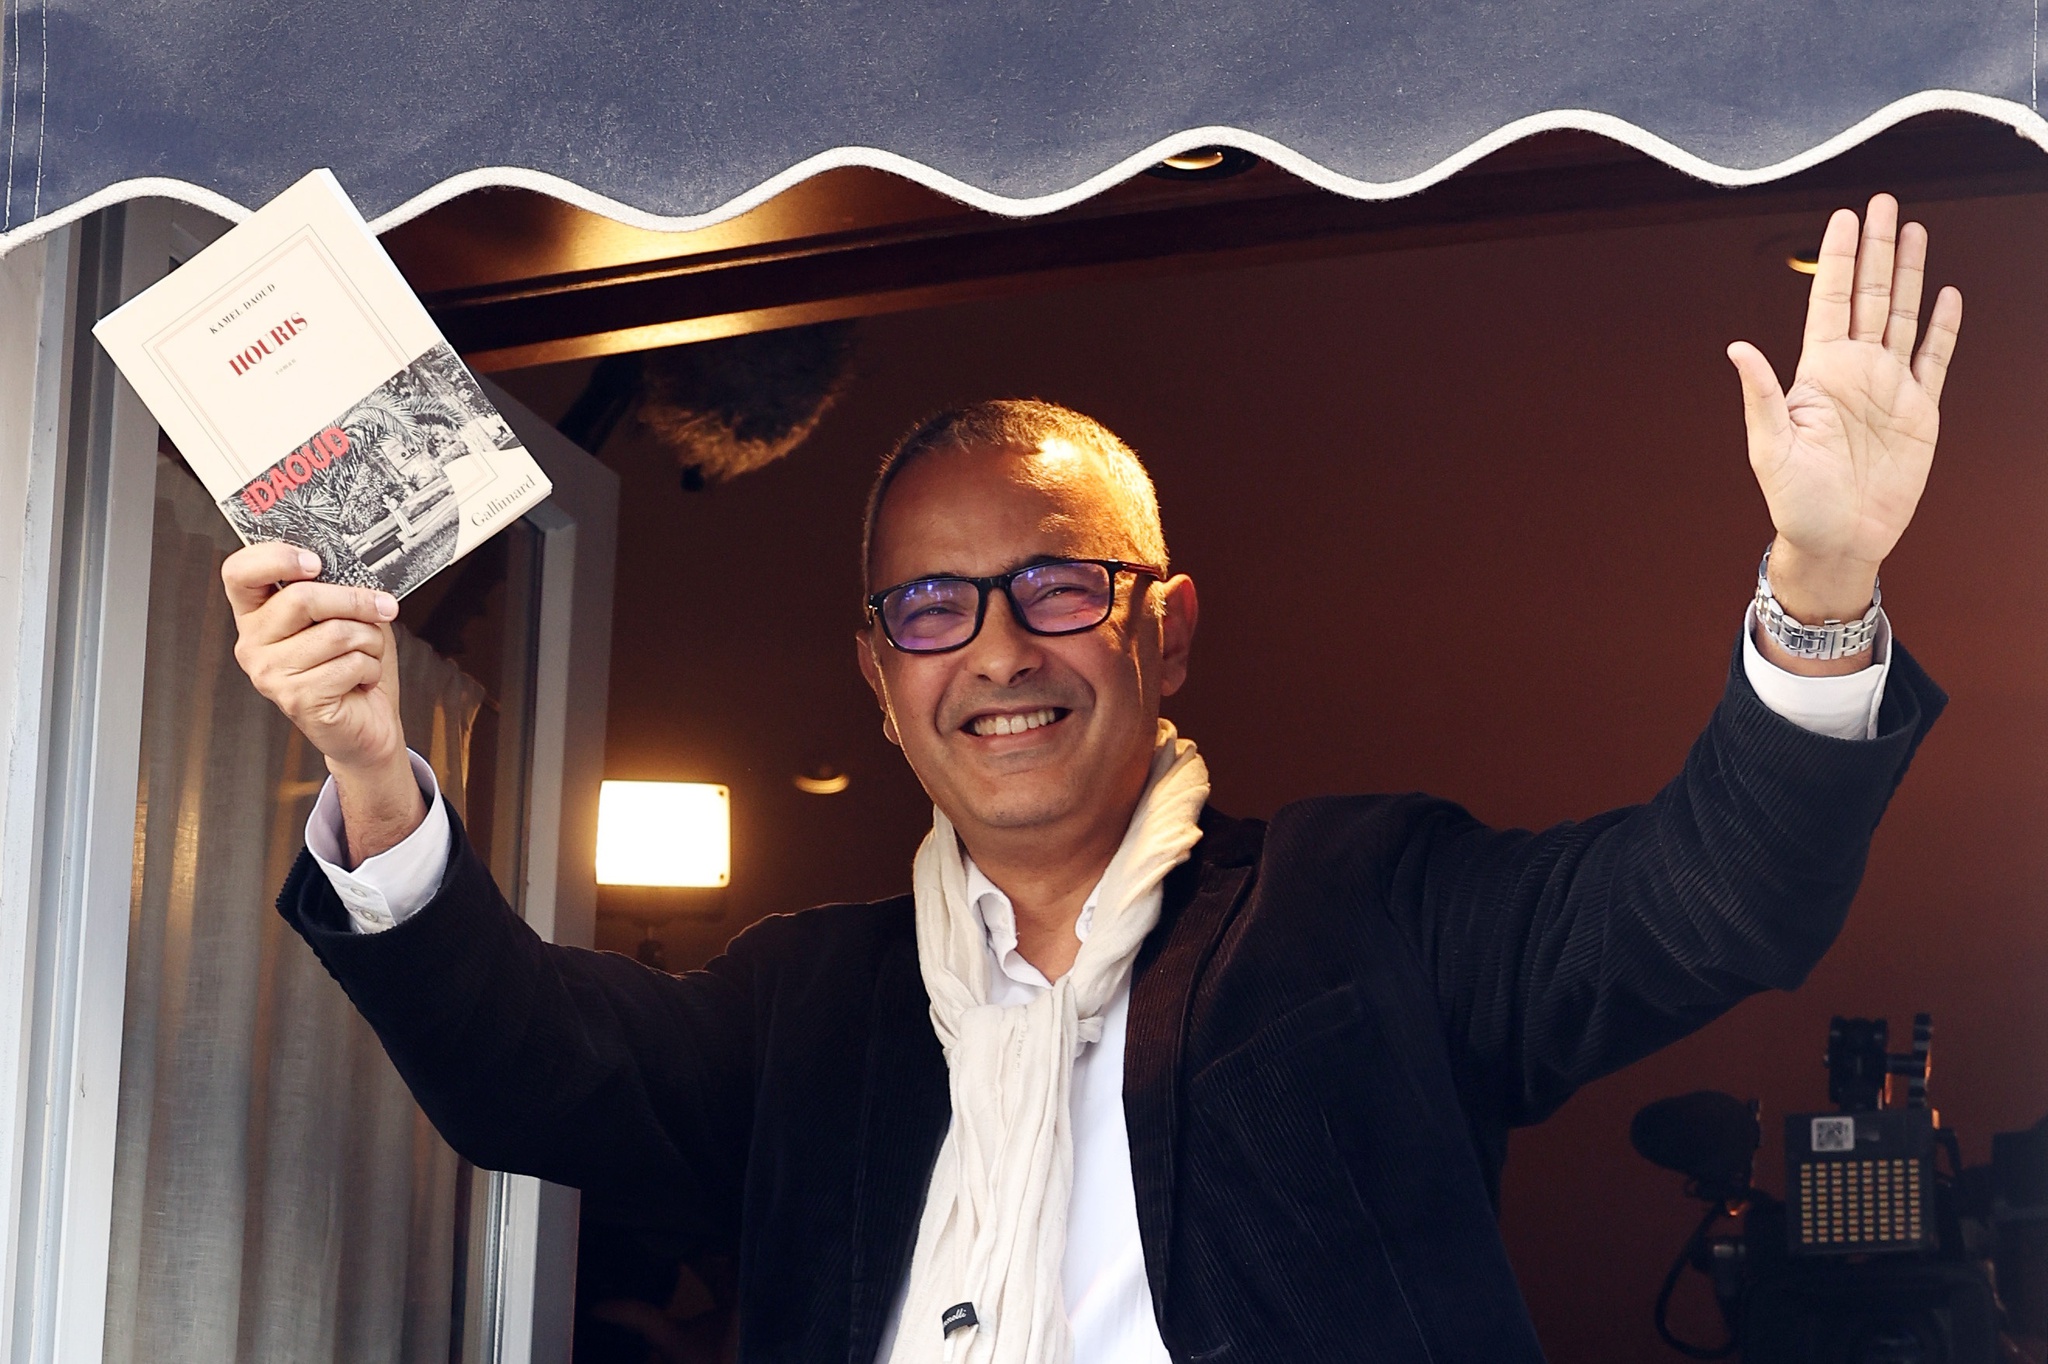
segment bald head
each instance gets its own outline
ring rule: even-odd
[[[1168,559],[1154,484],[1134,452],[1103,424],[1070,409],[1039,400],[991,400],[934,414],[908,433],[885,458],[868,500],[863,533],[863,570],[870,590],[876,588],[877,532],[888,491],[907,468],[931,455],[946,452],[1011,452],[1024,462],[1019,476],[1049,492],[1056,487],[1084,495],[1077,501],[1083,515],[1099,510],[1100,518],[1090,529],[1101,542],[1100,555],[1166,568]]]

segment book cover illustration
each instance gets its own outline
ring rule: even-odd
[[[524,449],[455,353],[444,344],[421,355],[219,505],[245,543],[278,539],[311,549],[322,557],[326,580],[383,588],[400,597],[457,559],[462,508],[488,509],[500,498],[521,499],[535,488],[531,477],[492,496],[493,455]]]
[[[432,321],[330,174],[317,170],[101,322],[94,330],[244,542],[283,540],[319,554],[323,580],[381,588],[401,597],[548,496],[549,482]]]

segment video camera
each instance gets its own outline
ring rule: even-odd
[[[1663,1099],[1635,1114],[1631,1143],[1649,1161],[1687,1176],[1686,1192],[1709,1206],[1663,1281],[1653,1312],[1659,1336],[1693,1360],[1739,1358],[1747,1364],[1985,1364],[2042,1357],[2021,1343],[2048,1339],[2048,1118],[2027,1131],[1997,1135],[1991,1165],[1964,1170],[1956,1136],[1926,1103],[1932,1021],[1923,1013],[1914,1018],[1910,1051],[1890,1053],[1886,1020],[1833,1018],[1826,1057],[1832,1112],[1790,1114],[1784,1119],[1785,1200],[1751,1186],[1760,1138],[1759,1105],[1709,1090]],[[1724,1342],[1703,1346],[1677,1337],[1667,1322],[1672,1299],[1689,1266],[1709,1279],[1727,1331]],[[1740,1223],[1736,1230],[1715,1234],[1724,1218]]]

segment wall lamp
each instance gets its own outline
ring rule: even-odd
[[[730,880],[730,791],[718,784],[608,780],[601,783],[595,877],[600,885],[684,887],[724,887]]]

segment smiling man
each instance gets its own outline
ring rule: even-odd
[[[1531,1361],[1541,1358],[1494,1223],[1506,1132],[1549,1114],[1579,1086],[1697,1028],[1753,991],[1797,985],[1841,927],[1880,814],[1944,697],[1890,638],[1875,584],[1925,485],[1962,301],[1944,289],[1916,351],[1926,234],[1883,196],[1827,226],[1796,383],[1787,394],[1753,346],[1730,347],[1745,393],[1751,460],[1777,528],[1719,705],[1679,775],[1648,803],[1542,832],[1488,830],[1455,806],[1420,796],[1327,798],[1289,806],[1264,825],[1212,811],[1203,758],[1159,713],[1187,675],[1198,611],[1194,583],[1171,570],[1153,490],[1135,456],[1096,422],[1046,403],[985,403],[927,420],[886,461],[867,512],[868,621],[856,650],[884,720],[936,807],[906,897],[764,920],[703,971],[672,979],[624,958],[545,945],[510,912],[398,729],[390,599],[306,581],[318,568],[279,544],[243,549],[223,569],[248,673],[327,756],[332,773],[279,906],[351,994],[443,1135],[473,1162],[577,1185],[596,1209],[738,1255],[743,1359],[1086,1364],[1159,1360]],[[1272,584],[1272,611],[1308,610],[1286,583]]]

